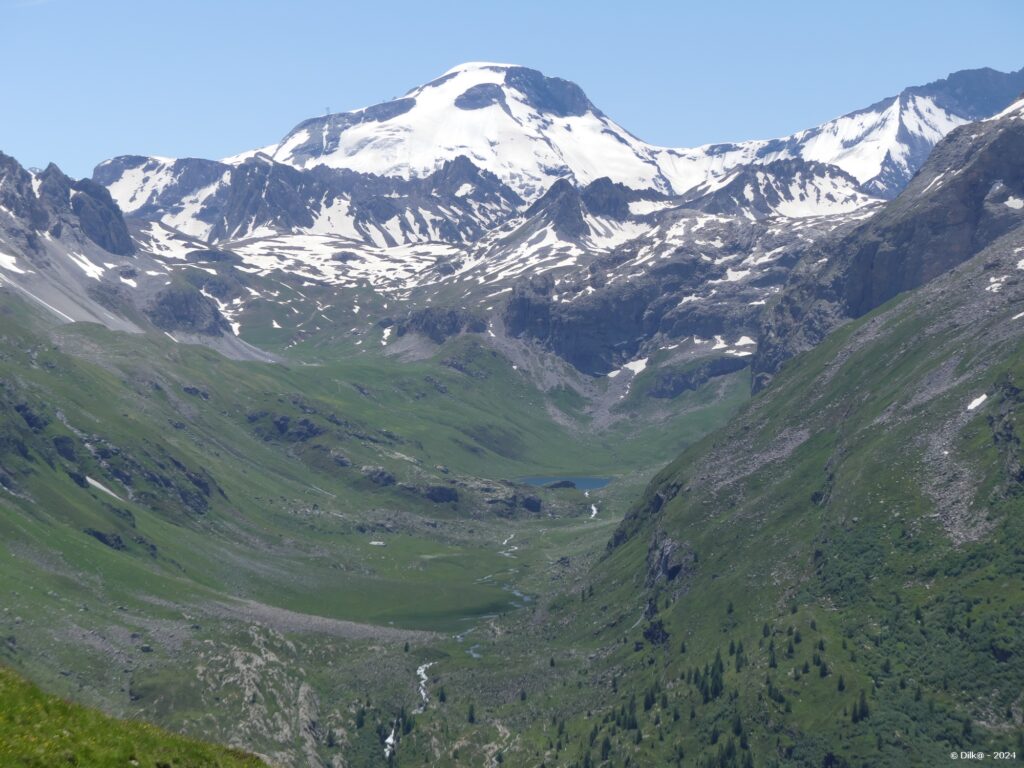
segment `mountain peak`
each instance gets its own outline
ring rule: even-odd
[[[483,62],[469,62],[455,66],[441,76],[409,91],[403,97],[347,113],[330,114],[304,121],[267,152],[275,161],[303,169],[322,166],[404,178],[425,177],[462,154],[483,170],[491,172],[527,200],[541,195],[559,177],[584,185],[604,175],[635,188],[654,188],[667,192],[670,186],[647,156],[649,148],[603,115],[575,83],[518,65]]]
[[[451,68],[444,73],[442,77],[460,73],[459,72],[485,70],[506,70],[519,67],[522,65],[507,63],[503,63],[480,61],[471,61],[459,64]]]

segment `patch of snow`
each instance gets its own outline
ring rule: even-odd
[[[656,212],[668,208],[673,207],[675,203],[668,201],[658,201],[638,200],[629,203],[629,210],[632,215],[641,216]]]
[[[105,270],[103,267],[97,265],[92,262],[82,254],[69,251],[68,256],[74,264],[80,268],[89,277],[98,281],[100,280]]]
[[[12,255],[6,254],[0,251],[0,267],[7,271],[19,274],[25,274],[25,270],[18,267],[16,258]]]
[[[967,411],[973,411],[984,403],[987,399],[987,394],[982,394],[971,401],[967,406]]]
[[[944,171],[936,176],[922,191],[921,194],[927,193],[931,188],[940,182],[946,174],[948,172]]]
[[[735,282],[741,280],[746,277],[751,273],[751,270],[745,269],[735,270],[731,268],[727,268],[725,278],[707,280],[708,284],[719,284],[725,282]]]
[[[630,370],[635,375],[637,375],[646,369],[649,358],[644,358],[629,362],[623,365],[622,368]]]
[[[996,293],[1000,292],[1009,276],[1004,275],[1002,276],[994,276],[989,278],[989,284],[985,288],[986,292]]]
[[[107,487],[87,475],[86,480],[89,485],[107,494],[120,501],[124,501],[123,499]]]

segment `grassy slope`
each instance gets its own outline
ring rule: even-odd
[[[0,668],[0,765],[30,768],[47,768],[58,765],[79,765],[96,767],[133,765],[203,768],[264,765],[260,760],[242,753],[206,744],[168,733],[145,723],[116,721],[97,712],[45,694],[9,669]]]

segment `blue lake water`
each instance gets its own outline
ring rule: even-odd
[[[612,478],[587,476],[532,476],[520,478],[519,481],[529,485],[541,487],[549,485],[553,483],[565,481],[570,481],[574,483],[577,489],[586,491],[591,490],[597,490],[603,488],[611,482]]]

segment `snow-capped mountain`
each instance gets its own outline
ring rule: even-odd
[[[0,245],[0,275],[68,318],[106,321],[130,304],[133,330],[151,325],[179,340],[209,338],[234,355],[257,355],[243,343],[273,336],[286,348],[318,334],[385,348],[451,310],[459,322],[431,325],[431,340],[439,327],[476,328],[534,340],[591,374],[615,369],[655,344],[677,350],[681,339],[742,339],[756,334],[762,307],[774,300],[801,254],[816,241],[874,215],[913,176],[937,141],[955,126],[1003,111],[1024,88],[1024,70],[1009,75],[986,69],[959,73],[782,139],[673,150],[646,144],[606,117],[575,84],[516,65],[464,64],[399,99],[355,112],[306,120],[275,145],[222,160],[121,156],[98,165],[91,181],[72,182],[54,169],[35,175],[12,166]],[[37,222],[48,195],[66,209],[64,231]],[[70,302],[48,291],[57,284]]]
[[[653,189],[670,194],[683,194],[697,185],[724,181],[732,168],[795,158],[838,167],[857,180],[868,193],[892,197],[922,164],[932,146],[955,126],[996,113],[1024,89],[1024,70],[1006,75],[989,69],[960,72],[927,85],[909,88],[897,95],[814,128],[779,139],[710,145],[693,149],[659,148],[637,139],[597,109],[576,84],[523,67],[488,63],[471,63],[458,66],[401,98],[354,112],[315,118],[299,124],[280,143],[260,150],[279,162],[301,168],[323,166],[405,178],[429,176],[446,161],[464,155],[530,200],[540,194],[557,178],[568,178],[581,186],[603,176],[636,189]],[[253,153],[247,153],[226,162],[237,162]]]
[[[682,197],[687,207],[715,213],[729,213],[755,219],[775,215],[796,219],[826,214],[838,215],[850,213],[878,201],[875,197],[862,191],[856,179],[837,166],[797,159],[777,159],[769,163],[742,165],[722,179],[710,181],[695,187]]]
[[[337,236],[381,247],[423,242],[464,242],[473,240],[523,207],[523,200],[492,175],[479,169],[463,156],[444,162],[429,176],[409,180],[321,168],[303,172],[260,153],[234,165],[198,159],[169,160],[157,158],[120,157],[100,165],[93,178],[108,188],[126,214],[136,218],[157,221],[192,236],[216,243],[281,233],[296,233]]]
[[[807,161],[793,177],[779,176],[780,165],[750,187],[750,194],[781,205],[754,204],[749,211],[794,217],[839,213],[897,193],[912,176],[937,141],[955,126],[999,112],[1024,89],[1024,70],[1008,74],[987,70],[964,71],[925,86],[911,88],[879,103],[785,138],[680,149],[657,147],[641,141],[602,113],[577,85],[521,66],[471,62],[457,67],[400,98],[353,112],[322,116],[302,122],[276,144],[220,161],[125,156],[100,164],[95,173],[127,214],[158,220],[196,236],[222,241],[269,230],[354,236],[379,245],[439,240],[462,241],[511,211],[517,195],[523,205],[538,199],[555,181],[564,178],[582,187],[602,177],[634,189],[693,199],[731,185],[752,165],[772,165],[784,160]],[[418,205],[402,210],[400,203],[379,204],[384,197],[399,198],[406,193],[380,185],[379,177],[410,181],[431,179],[454,163],[508,189],[497,193],[501,200],[473,201],[477,180],[468,179],[444,197],[453,204],[464,198],[483,219],[457,236],[450,228],[464,229],[465,210],[450,215]],[[385,226],[381,216],[390,213],[399,219]],[[373,205],[354,210],[372,196]],[[286,168],[304,172],[289,177]]]
[[[404,178],[428,176],[444,163],[464,155],[482,169],[495,175],[526,199],[538,197],[558,178],[568,178],[582,186],[604,176],[634,188],[674,192],[674,186],[660,171],[652,147],[637,139],[597,109],[577,84],[520,66],[488,63],[468,63],[453,68],[435,80],[409,91],[404,97],[355,112],[313,118],[298,125],[279,144],[261,150],[277,161],[302,169],[322,166]]]

